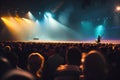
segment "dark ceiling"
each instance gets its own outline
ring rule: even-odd
[[[0,6],[1,12],[1,13],[7,10],[12,10],[10,9],[15,10],[23,10],[23,11],[27,10],[25,11],[30,10],[37,11],[41,10],[45,10],[51,8],[53,8],[51,9],[58,7],[56,6],[62,4],[60,7],[71,4],[74,6],[75,6],[76,10],[78,8],[87,9],[85,8],[90,7],[97,3],[98,4],[102,5],[100,6],[110,3],[110,1],[112,2],[112,1],[116,2],[117,1],[117,2],[120,0],[4,0],[0,0],[0,4],[1,8]]]
[[[70,18],[72,19],[71,22],[76,20],[77,21],[79,19],[92,19],[98,17],[109,17],[113,15],[114,11],[114,7],[119,4],[120,0],[0,0],[0,16],[5,15],[9,12],[12,14],[13,14],[17,11],[19,14],[19,15],[23,14],[23,15],[29,11],[33,12],[35,14],[39,12],[39,11],[42,12],[49,11],[53,12],[58,15],[62,12],[68,8],[70,8],[72,6],[73,9],[72,10]]]

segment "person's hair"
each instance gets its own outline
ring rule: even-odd
[[[82,57],[81,53],[77,47],[72,46],[71,48],[70,46],[66,54],[66,58],[67,64],[72,65],[78,65],[78,67],[81,63],[81,57]]]
[[[42,76],[40,74],[42,70],[44,63],[44,57],[39,53],[33,53],[29,55],[28,60],[28,68],[32,73],[38,77]]]
[[[9,71],[3,76],[2,80],[35,80],[35,77],[34,79],[33,75],[26,71],[22,70],[20,70],[14,69]]]
[[[5,46],[4,49],[5,52],[11,52],[11,47],[9,46]]]
[[[105,59],[103,55],[99,52],[95,50],[90,51],[86,56],[83,64],[83,72],[85,79],[86,80],[105,80],[106,75],[108,71],[107,68],[107,64]]]

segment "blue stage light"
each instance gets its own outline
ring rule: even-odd
[[[104,33],[104,26],[102,25],[98,25],[96,29],[96,36],[101,35],[101,37]]]
[[[47,18],[52,18],[52,14],[49,12],[45,12],[44,17]]]

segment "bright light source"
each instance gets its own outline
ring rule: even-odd
[[[38,25],[39,27],[40,23],[38,20],[37,20],[35,21],[36,25]]]
[[[22,18],[23,20],[29,23],[31,23],[30,20],[26,19],[27,18]]]
[[[28,17],[33,20],[35,21],[36,20],[33,14],[29,11],[28,13]]]
[[[28,12],[28,15],[31,16],[32,16],[32,14],[29,10]]]
[[[103,35],[104,31],[104,26],[102,25],[98,25],[96,29],[96,36],[101,35]]]
[[[47,18],[51,18],[52,16],[52,14],[48,12],[45,12],[44,16]]]
[[[13,36],[17,35],[21,30],[18,24],[15,20],[13,16],[12,18],[10,17],[1,17],[2,20],[6,26]]]
[[[120,11],[120,6],[117,6],[116,9],[116,11]]]
[[[39,15],[41,15],[41,12],[39,12]]]
[[[3,16],[2,18],[1,16],[1,20],[4,20]]]

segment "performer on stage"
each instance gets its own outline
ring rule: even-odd
[[[100,43],[101,41],[101,36],[99,34],[96,40],[97,43]]]

